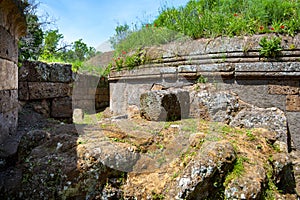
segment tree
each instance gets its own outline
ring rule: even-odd
[[[130,25],[125,24],[123,25],[118,25],[115,29],[116,34],[112,37],[110,38],[110,42],[113,48],[115,49],[117,45],[118,44],[129,36],[132,31],[130,31],[129,26]]]
[[[42,51],[43,33],[41,26],[41,25],[37,16],[35,13],[34,8],[30,7],[32,8],[26,9],[25,9],[24,13],[26,18],[27,26],[27,34],[19,40],[19,59],[20,61],[27,60],[37,60]]]
[[[43,46],[44,44],[43,51],[43,52],[41,56],[44,59],[48,59],[52,57],[57,57],[59,53],[59,51],[67,47],[65,46],[64,46],[60,48],[59,45],[60,41],[63,39],[63,35],[58,32],[60,31],[56,30],[49,30],[45,32]]]
[[[44,33],[42,27],[53,23],[53,21],[49,21],[47,17],[45,18],[42,17],[37,15],[37,9],[40,3],[35,0],[21,0],[20,5],[22,9],[26,19],[27,25],[27,34],[19,40],[19,60],[21,64],[23,60],[38,60],[39,57],[43,51],[43,45]]]
[[[76,60],[83,61],[88,58],[95,55],[96,51],[97,50],[93,47],[88,47],[82,40],[81,38],[73,43],[73,49],[75,57]]]

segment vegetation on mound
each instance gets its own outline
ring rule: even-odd
[[[154,22],[159,27],[165,27],[171,30],[177,31],[195,39],[203,37],[229,36],[251,34],[276,32],[274,33],[285,33],[293,36],[300,28],[300,2],[292,0],[190,0],[186,6],[177,9],[173,8],[165,8]]]
[[[143,24],[141,28],[137,30],[136,26],[132,29],[127,25],[116,26],[116,35],[111,38],[111,42],[116,50],[116,55],[120,55],[121,51],[127,51],[134,50],[141,47],[167,43],[184,36],[187,36],[194,39],[205,37],[210,38],[220,36],[231,36],[248,35],[264,33],[274,33],[287,34],[292,36],[300,30],[300,2],[292,0],[208,0],[190,0],[185,7],[173,8],[166,7],[161,9],[159,16],[150,24]]]
[[[115,49],[115,60],[122,60],[127,58],[122,52],[135,52],[144,47],[168,43],[177,40],[185,40],[188,38],[196,39],[201,38],[211,38],[221,36],[231,36],[249,35],[267,33],[271,33],[284,34],[294,36],[300,29],[300,2],[292,0],[208,0],[190,0],[186,5],[178,8],[171,7],[166,7],[162,8],[159,15],[152,23],[142,24],[139,29],[136,24],[132,29],[127,24],[116,26],[116,34],[109,40]],[[281,49],[280,45],[281,39],[276,37],[269,41],[264,39],[259,43],[262,47],[260,53],[261,57],[274,58],[277,56]],[[120,63],[113,61],[110,66],[120,71]],[[131,69],[125,63],[121,62],[123,70],[126,68]]]

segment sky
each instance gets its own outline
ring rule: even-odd
[[[46,13],[55,20],[55,25],[47,28],[54,29],[58,29],[60,33],[64,35],[64,41],[70,43],[83,38],[83,42],[90,46],[97,48],[100,45],[108,41],[110,37],[114,35],[116,26],[126,24],[131,25],[143,23],[150,23],[153,19],[159,15],[159,10],[163,7],[173,7],[184,6],[190,0],[40,0],[38,14],[42,15]]]

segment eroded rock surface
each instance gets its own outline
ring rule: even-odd
[[[20,127],[23,135],[18,150],[17,160],[10,167],[0,171],[0,182],[1,198],[44,199],[217,199],[260,199],[265,198],[274,199],[296,199],[300,188],[299,175],[299,152],[293,151],[289,153],[288,144],[278,137],[278,130],[286,130],[284,116],[280,110],[272,108],[268,109],[261,109],[241,102],[236,95],[224,92],[209,92],[201,91],[201,99],[196,95],[207,116],[215,122],[211,122],[196,118],[192,118],[169,122],[161,121],[150,121],[136,117],[128,118],[114,118],[104,112],[100,118],[92,124],[86,121],[90,116],[84,116],[81,124],[66,124],[53,120],[46,119],[30,110],[23,110]],[[221,117],[228,116],[225,121],[217,122]],[[156,94],[170,94],[169,90]],[[252,125],[246,129],[247,122]]]
[[[236,153],[234,149],[230,143],[226,142],[207,142],[201,147],[200,151],[194,158],[186,167],[183,172],[178,182],[178,186],[177,199],[206,199],[214,196],[211,194],[217,194],[219,189],[217,186],[223,182],[228,171],[232,170],[234,161],[236,160]]]

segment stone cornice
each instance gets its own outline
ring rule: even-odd
[[[263,78],[284,77],[291,77],[300,78],[300,33],[294,37],[279,35],[282,39],[282,44],[283,49],[280,54],[276,59],[268,59],[260,57],[259,52],[260,47],[259,42],[264,36],[271,37],[276,34],[263,34],[261,35],[234,37],[220,37],[212,39],[204,39],[166,44],[161,46],[151,47],[146,49],[146,57],[148,60],[147,64],[138,66],[132,70],[112,71],[110,74],[110,80],[150,78],[158,78],[162,76],[183,76],[186,78],[193,78],[201,75],[206,76],[220,76],[223,78],[234,78],[238,79],[251,78]]]

